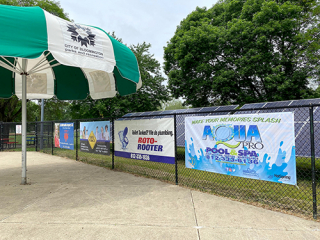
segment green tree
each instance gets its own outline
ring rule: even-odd
[[[21,122],[21,118],[17,117],[21,115],[21,101],[15,96],[11,97],[13,98],[8,99],[4,99],[0,100],[0,117],[1,121],[6,122]],[[27,117],[27,121],[35,121],[36,117],[39,119],[40,115],[40,107],[36,102],[32,101],[28,101],[27,104],[27,109],[28,113]]]
[[[59,100],[55,97],[52,97],[54,98],[44,100],[44,119],[45,121],[58,120],[68,120],[72,119],[70,112],[70,109],[71,105],[70,101],[63,101]],[[39,102],[39,107],[41,104],[41,102]]]
[[[170,101],[168,101],[162,104],[161,110],[170,110],[183,109],[187,109],[187,106],[184,106],[182,101],[179,99],[174,99]]]
[[[13,98],[7,99],[0,99],[0,121],[6,122],[10,122],[15,120],[16,119],[20,116],[21,116],[21,101],[15,96],[11,97]]]
[[[162,84],[165,79],[161,74],[160,69],[160,64],[149,51],[151,45],[146,43],[129,46],[137,58],[142,81],[142,87],[137,92],[137,93],[126,96],[121,96],[117,94],[115,98],[93,100],[91,97],[81,101],[73,101],[71,106],[72,112],[72,118],[76,119],[91,118],[96,118],[114,116],[121,116],[129,112],[152,111],[156,110],[161,106],[161,102],[169,101],[169,94],[166,88]],[[113,33],[113,37],[115,37]]]
[[[35,121],[37,119],[39,122],[40,118],[41,110],[39,104],[33,101],[28,101],[27,104],[27,121],[30,122]],[[21,122],[21,119],[16,119],[17,122]]]
[[[289,1],[249,0],[245,1],[233,0],[218,1],[211,9],[198,8],[184,19],[177,28],[176,32],[165,48],[165,72],[168,76],[168,87],[175,98],[184,97],[187,103],[194,107],[235,103],[240,104],[256,102],[309,98],[317,95],[308,85],[310,78],[319,78],[315,70],[318,58],[319,45],[314,44],[318,31],[318,18],[315,11],[319,3],[313,0],[299,1]]]
[[[63,7],[62,9],[59,1],[49,0],[0,0],[0,4],[4,5],[21,6],[38,6],[43,9],[49,12],[54,15],[64,19],[70,21],[70,20],[67,13],[64,12]]]
[[[69,20],[68,16],[61,7],[59,1],[47,0],[0,0],[0,4],[6,5],[21,6],[38,6],[47,11],[57,16],[66,20]],[[9,99],[0,99],[0,121],[8,122],[17,121],[21,121],[21,103],[15,95]],[[37,112],[34,112],[35,109],[34,102],[28,101],[27,106],[27,117],[28,121],[34,121]]]

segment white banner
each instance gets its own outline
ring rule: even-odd
[[[209,117],[189,117],[185,119],[186,128],[185,139],[185,161],[186,167],[211,172],[249,178],[296,185],[296,170],[295,147],[294,120],[294,113],[289,112],[287,113],[276,113],[232,115]]]
[[[114,131],[115,141],[115,156],[148,161],[160,162],[172,164],[175,164],[174,151],[174,118],[165,118],[164,119],[134,120],[115,121]]]
[[[21,125],[16,125],[16,134],[21,134]]]

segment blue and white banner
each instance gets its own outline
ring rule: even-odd
[[[294,112],[286,112],[284,113],[274,113],[230,115],[210,117],[189,117],[185,119],[185,127],[186,131],[185,136],[185,166],[189,168],[206,171],[235,176],[296,185],[296,170],[295,147],[294,120]]]
[[[96,122],[80,122],[80,151],[85,152],[106,155],[110,155],[110,121],[98,121]]]
[[[74,150],[74,123],[60,123],[60,148]]]
[[[174,151],[174,122],[173,118],[166,118],[162,119],[134,120],[115,121],[115,125],[114,129],[115,133],[115,156],[147,161],[160,162],[172,164],[175,164]]]

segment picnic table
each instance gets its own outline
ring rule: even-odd
[[[35,145],[37,140],[38,144],[41,140],[41,136],[27,136],[27,140],[26,138],[27,144],[31,145]],[[43,135],[42,140],[44,144],[49,143],[49,139],[45,136],[44,137]]]
[[[27,144],[29,144],[32,145],[30,144],[35,145],[35,143],[36,137],[34,136],[27,136],[26,138]]]
[[[6,148],[11,148],[11,147],[13,148],[17,142],[13,141],[15,140],[10,140],[10,138],[3,138],[1,139],[0,140],[2,149],[5,144],[6,146]]]

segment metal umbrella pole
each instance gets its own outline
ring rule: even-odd
[[[27,77],[26,73],[27,67],[27,61],[26,59],[22,59],[22,71],[23,69],[22,78],[22,175],[21,184],[23,185],[27,184],[26,167],[27,156],[26,145],[27,122],[26,119],[27,114],[26,113],[27,110],[26,105],[26,93],[27,83],[26,85]]]
[[[44,99],[42,99],[41,102],[41,130],[40,137],[41,135],[40,142],[40,150],[44,149],[43,148],[43,142],[44,140],[43,135],[43,131],[44,125],[43,127],[44,115]]]

